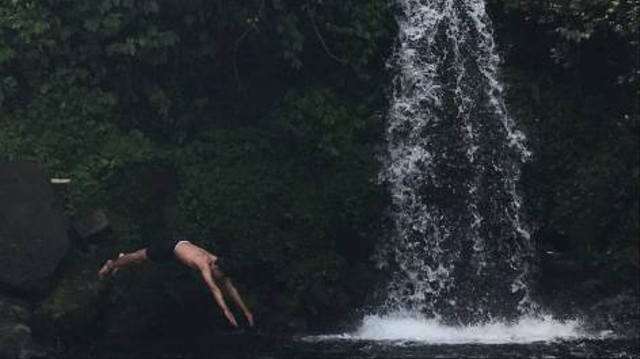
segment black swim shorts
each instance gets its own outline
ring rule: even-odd
[[[147,249],[147,256],[150,260],[155,261],[165,261],[170,259],[175,258],[174,253],[174,249],[178,242],[185,240],[185,239],[178,237],[172,238],[154,238],[150,240]]]

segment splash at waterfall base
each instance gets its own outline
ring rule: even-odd
[[[536,287],[534,299],[547,314],[526,315],[510,320],[494,320],[465,325],[445,323],[421,313],[402,311],[380,314],[373,310],[344,332],[335,331],[331,334],[314,335],[299,338],[304,342],[313,343],[327,342],[362,343],[349,345],[381,348],[386,347],[400,348],[406,355],[439,356],[465,357],[461,349],[468,350],[468,355],[473,357],[485,352],[487,345],[496,348],[505,348],[505,352],[496,351],[486,352],[489,357],[526,357],[532,355],[548,355],[552,357],[607,357],[618,356],[640,358],[640,285],[632,277],[626,280],[612,281],[604,268],[595,263],[582,263],[569,260],[559,253],[542,253],[539,268],[539,283]],[[400,357],[400,351],[392,353]]]
[[[392,343],[401,344],[408,342],[420,342],[428,344],[467,344],[471,343],[492,344],[523,344],[543,341],[566,340],[583,338],[600,339],[606,338],[613,333],[608,331],[592,334],[585,333],[580,327],[580,323],[576,320],[560,322],[547,316],[538,319],[530,318],[522,318],[516,322],[508,324],[497,322],[480,325],[462,326],[446,326],[433,319],[426,319],[414,313],[393,313],[385,316],[371,315],[365,317],[360,328],[355,333],[309,337],[318,340],[328,340],[332,339],[384,341]]]
[[[581,262],[569,259],[561,253],[539,252],[538,282],[534,288],[532,297],[538,308],[538,312],[523,315],[510,320],[500,319],[485,321],[478,317],[474,323],[459,324],[440,320],[422,313],[409,311],[381,312],[373,304],[359,321],[346,332],[304,337],[305,341],[354,341],[381,342],[387,345],[476,344],[502,344],[559,343],[573,342],[577,345],[583,341],[606,342],[613,340],[627,340],[635,346],[634,355],[640,356],[640,285],[634,277],[613,280],[605,267],[595,262]]]

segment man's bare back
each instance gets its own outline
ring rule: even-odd
[[[174,248],[174,254],[176,258],[189,267],[195,270],[199,269],[203,266],[207,266],[212,267],[217,260],[217,257],[209,252],[195,245],[188,241],[179,241]]]

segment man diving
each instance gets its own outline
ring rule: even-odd
[[[112,275],[120,268],[141,264],[149,260],[154,261],[162,261],[175,257],[183,264],[199,272],[202,279],[208,287],[216,302],[231,325],[238,327],[237,321],[225,302],[223,295],[223,290],[244,314],[249,325],[254,326],[253,315],[244,302],[231,280],[221,268],[221,261],[217,256],[194,244],[187,240],[179,239],[170,241],[152,241],[149,246],[130,253],[120,253],[117,259],[107,260],[99,271],[100,278],[105,279]]]

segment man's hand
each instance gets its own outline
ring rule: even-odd
[[[245,316],[250,327],[253,327],[254,325],[254,319],[252,313],[248,312],[245,312]]]
[[[236,320],[231,311],[227,309],[227,310],[224,311],[225,318],[226,317],[232,326],[237,327],[238,327],[237,321]]]

